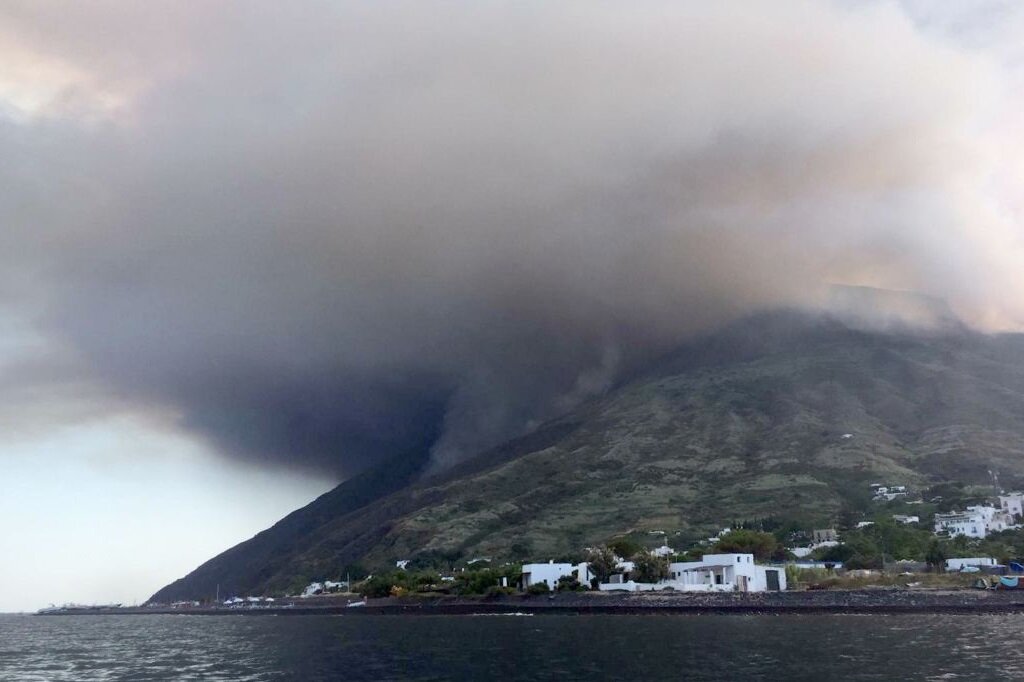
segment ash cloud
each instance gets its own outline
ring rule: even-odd
[[[1021,250],[1019,58],[1009,26],[1024,27],[1019,13],[1000,14],[997,42],[978,40],[984,21],[933,15],[925,4],[792,2],[752,10],[747,3],[412,3],[234,3],[64,6],[13,2],[0,9],[0,53],[11,72],[0,80],[0,302],[76,357],[77,369],[122,401],[176,410],[183,428],[215,442],[226,455],[274,466],[313,468],[342,477],[395,452],[427,447],[441,466],[498,443],[608,388],[619,376],[691,335],[757,308],[815,302],[832,282],[918,290],[947,299],[963,317],[986,328],[1016,327],[1024,316],[1018,267]]]

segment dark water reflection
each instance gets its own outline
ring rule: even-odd
[[[761,616],[709,615],[477,617],[421,616],[306,617],[154,616],[47,617],[0,616],[0,680],[495,680],[834,679],[1024,679],[1024,655],[1018,642],[1024,615],[935,615],[877,616],[795,615]]]

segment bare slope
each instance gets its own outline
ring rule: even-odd
[[[782,515],[826,524],[843,508],[867,505],[867,484],[877,480],[919,485],[946,478],[984,483],[989,468],[999,469],[1005,482],[1024,481],[1024,336],[982,336],[954,327],[932,334],[857,331],[834,320],[793,313],[774,313],[754,317],[693,343],[604,396],[522,438],[437,477],[383,490],[376,500],[336,505],[334,515],[316,511],[323,498],[287,518],[317,516],[296,536],[285,526],[235,547],[154,596],[158,600],[209,596],[213,574],[240,594],[286,590],[307,579],[339,576],[350,563],[382,568],[397,559],[453,560],[473,556],[545,559],[634,528],[693,534],[735,519]],[[344,500],[361,493],[348,482],[328,495]]]

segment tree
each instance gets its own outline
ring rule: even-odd
[[[618,557],[625,558],[631,557],[645,549],[639,542],[627,537],[621,537],[615,539],[608,543],[608,548],[612,550]]]
[[[850,560],[854,555],[854,549],[848,545],[843,544],[829,547],[822,552],[818,558],[822,561],[844,563]]]
[[[469,570],[461,572],[457,575],[453,588],[457,594],[485,594],[490,587],[495,586],[500,586],[502,577],[506,577],[501,571],[489,568],[477,570]]]
[[[883,557],[879,547],[873,538],[865,534],[848,533],[844,537],[844,545],[853,553],[844,563],[845,568],[856,569],[879,569],[883,567]]]
[[[634,565],[634,569],[632,573],[632,578],[638,582],[647,583],[655,583],[668,577],[669,571],[669,563],[667,558],[656,556],[646,551],[639,551],[632,559]]]
[[[944,545],[937,539],[933,539],[930,544],[926,553],[925,558],[926,562],[932,570],[943,570],[948,554]]]
[[[388,574],[380,574],[371,577],[364,581],[357,587],[357,591],[364,597],[376,598],[389,596],[393,587],[396,582],[395,576]]]
[[[598,582],[603,583],[607,582],[610,575],[616,572],[617,568],[617,563],[615,553],[608,547],[601,547],[590,550],[587,557],[587,561],[590,572],[597,578]]]
[[[778,542],[773,534],[749,530],[740,529],[731,531],[720,537],[714,548],[714,553],[728,554],[737,553],[746,553],[753,554],[756,559],[764,561],[770,560],[779,548]]]

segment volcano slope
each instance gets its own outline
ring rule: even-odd
[[[153,601],[211,597],[219,584],[221,595],[285,593],[310,580],[342,576],[350,566],[379,570],[402,558],[429,565],[484,555],[495,559],[546,560],[629,531],[659,531],[688,537],[736,520],[779,516],[817,525],[831,523],[842,510],[867,508],[871,481],[920,486],[950,480],[985,484],[990,469],[1000,471],[1004,485],[1024,485],[1024,335],[981,335],[955,325],[933,332],[865,331],[824,316],[779,311],[751,317],[690,343],[602,396],[522,437],[437,475],[423,475],[423,456],[401,458],[345,483],[255,537],[227,551],[155,594]]]

